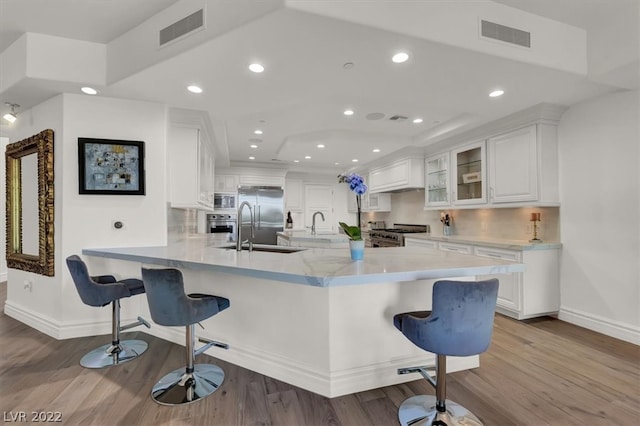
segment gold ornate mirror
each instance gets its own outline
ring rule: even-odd
[[[54,276],[54,197],[53,140],[54,132],[50,128],[26,139],[7,145],[6,152],[6,224],[7,264],[8,268],[18,269],[49,276]]]

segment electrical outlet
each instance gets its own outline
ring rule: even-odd
[[[530,222],[526,224],[526,233],[528,234],[532,234],[533,230],[532,226],[532,222],[531,224]]]
[[[33,290],[33,285],[31,281],[29,280],[24,280],[23,285],[23,287],[25,290],[26,291],[32,292]]]
[[[488,230],[488,226],[487,222],[483,222],[485,221],[481,222],[481,230],[482,232],[486,232]]]

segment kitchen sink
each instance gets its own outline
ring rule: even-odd
[[[252,251],[255,252],[264,252],[279,253],[288,254],[306,250],[305,248],[289,247],[285,246],[265,245],[254,245]],[[236,245],[234,244],[232,245],[226,245],[217,248],[228,250],[236,250]],[[246,245],[242,245],[242,251],[249,251],[249,247]]]

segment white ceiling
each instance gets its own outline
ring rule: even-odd
[[[172,57],[119,80],[101,89],[101,95],[159,102],[175,107],[206,111],[212,121],[216,138],[222,142],[232,164],[251,163],[285,164],[292,170],[319,169],[333,171],[352,166],[351,159],[358,158],[362,164],[445,131],[455,129],[452,123],[469,128],[543,102],[568,105],[621,88],[592,81],[584,76],[472,51],[283,7]],[[174,0],[0,0],[0,52],[27,31],[102,43],[108,43],[161,10],[178,2]],[[638,0],[497,0],[496,2],[586,29],[616,26],[616,22],[606,18],[637,14],[631,34],[637,34]],[[0,93],[0,101],[20,103],[26,109],[58,91],[78,91],[73,85],[43,84],[41,88],[34,84]],[[409,62],[399,66],[389,61],[390,54],[399,45],[407,46],[413,54]],[[268,68],[263,74],[255,75],[246,70],[246,60],[258,56]],[[206,91],[197,97],[183,90],[189,82],[198,82]],[[487,92],[498,85],[508,91],[502,98],[487,98]],[[410,120],[396,123],[387,119],[394,114],[406,115]],[[369,120],[364,117],[370,113],[384,113],[385,119]],[[342,110],[349,107],[357,111],[353,117],[342,116]],[[411,119],[419,116],[425,120],[421,125],[412,124]],[[258,127],[265,132],[259,136],[252,134]],[[343,67],[346,62],[354,63],[350,70]],[[380,154],[373,153],[372,148],[381,148]]]

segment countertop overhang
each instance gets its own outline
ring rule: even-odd
[[[313,248],[291,253],[251,252],[220,248],[221,242],[206,238],[188,238],[165,246],[108,248],[88,248],[81,251],[85,255],[143,263],[169,267],[211,271],[320,287],[328,287],[391,282],[402,282],[418,280],[507,273],[524,271],[524,264],[463,254],[445,252],[428,248],[402,247],[365,249],[364,261],[351,261],[348,249],[327,249]]]

